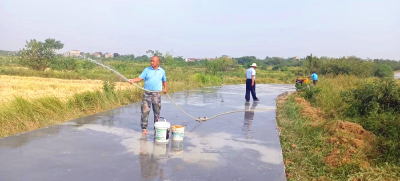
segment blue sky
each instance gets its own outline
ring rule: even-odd
[[[112,1],[98,0],[66,0],[62,1],[52,0],[0,0],[0,49],[7,50],[18,50],[24,46],[26,40],[32,39],[43,40],[47,38],[54,38],[62,41],[65,45],[63,51],[76,49],[86,52],[100,51],[113,53],[142,55],[149,49],[165,52],[172,50],[174,55],[188,57],[214,57],[222,55],[227,55],[235,57],[251,55],[261,58],[268,56],[290,57],[295,56],[304,57],[311,53],[318,56],[325,56],[334,57],[354,55],[363,58],[380,58],[400,60],[400,0],[394,0],[342,0],[329,1],[311,0],[274,1],[260,0],[139,0],[116,0]]]

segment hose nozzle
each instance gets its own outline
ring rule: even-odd
[[[208,118],[206,117],[199,117],[195,120],[199,122],[204,122],[208,120]]]

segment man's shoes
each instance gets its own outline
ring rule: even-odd
[[[261,101],[258,99],[254,99],[256,100],[252,100],[255,101]]]

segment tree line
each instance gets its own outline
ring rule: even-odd
[[[257,63],[260,69],[276,71],[289,71],[288,67],[300,67],[295,70],[290,70],[299,75],[303,74],[307,74],[311,71],[315,71],[319,74],[324,75],[331,74],[329,75],[350,74],[365,77],[375,76],[382,77],[393,76],[393,71],[400,70],[400,62],[392,60],[384,60],[380,59],[368,60],[359,58],[354,56],[337,58],[323,57],[316,57],[311,54],[306,57],[301,59],[293,57],[286,58],[276,57],[266,57],[263,59],[259,59],[254,56],[233,57],[225,56],[218,57],[212,60],[197,61],[191,62],[185,62],[182,56],[174,56],[168,52],[164,54],[157,50],[148,50],[146,55],[136,56],[132,54],[122,55],[118,55],[113,58],[97,58],[104,61],[139,62],[148,62],[151,56],[155,55],[160,56],[161,66],[194,66],[205,67],[208,74],[216,74],[219,72],[236,70],[241,67],[245,68],[249,67],[252,63]],[[43,42],[34,39],[26,42],[26,46],[17,53],[12,54],[20,56],[20,65],[29,67],[33,69],[42,71],[48,68],[59,70],[76,70],[89,69],[95,67],[92,63],[72,57],[67,57],[57,56],[55,51],[63,48],[64,44],[60,41],[48,38]],[[5,53],[5,51],[1,51],[0,53]]]

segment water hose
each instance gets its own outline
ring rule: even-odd
[[[197,117],[197,118],[191,115],[185,111],[178,105],[176,103],[170,96],[170,95],[166,93],[166,95],[173,104],[182,112],[189,117],[194,119],[199,122],[204,122],[215,118],[224,115],[239,112],[251,112],[266,111],[277,110],[274,108],[257,109],[239,110],[231,111],[218,114],[211,117]],[[124,76],[115,70],[97,61],[90,58],[87,58],[83,56],[81,56],[79,57],[87,60],[111,71],[119,76],[125,81],[130,83],[130,81]],[[138,88],[144,91],[148,92],[152,92],[157,93],[162,91],[155,91],[147,90],[140,86],[135,83],[131,83],[132,84]]]

